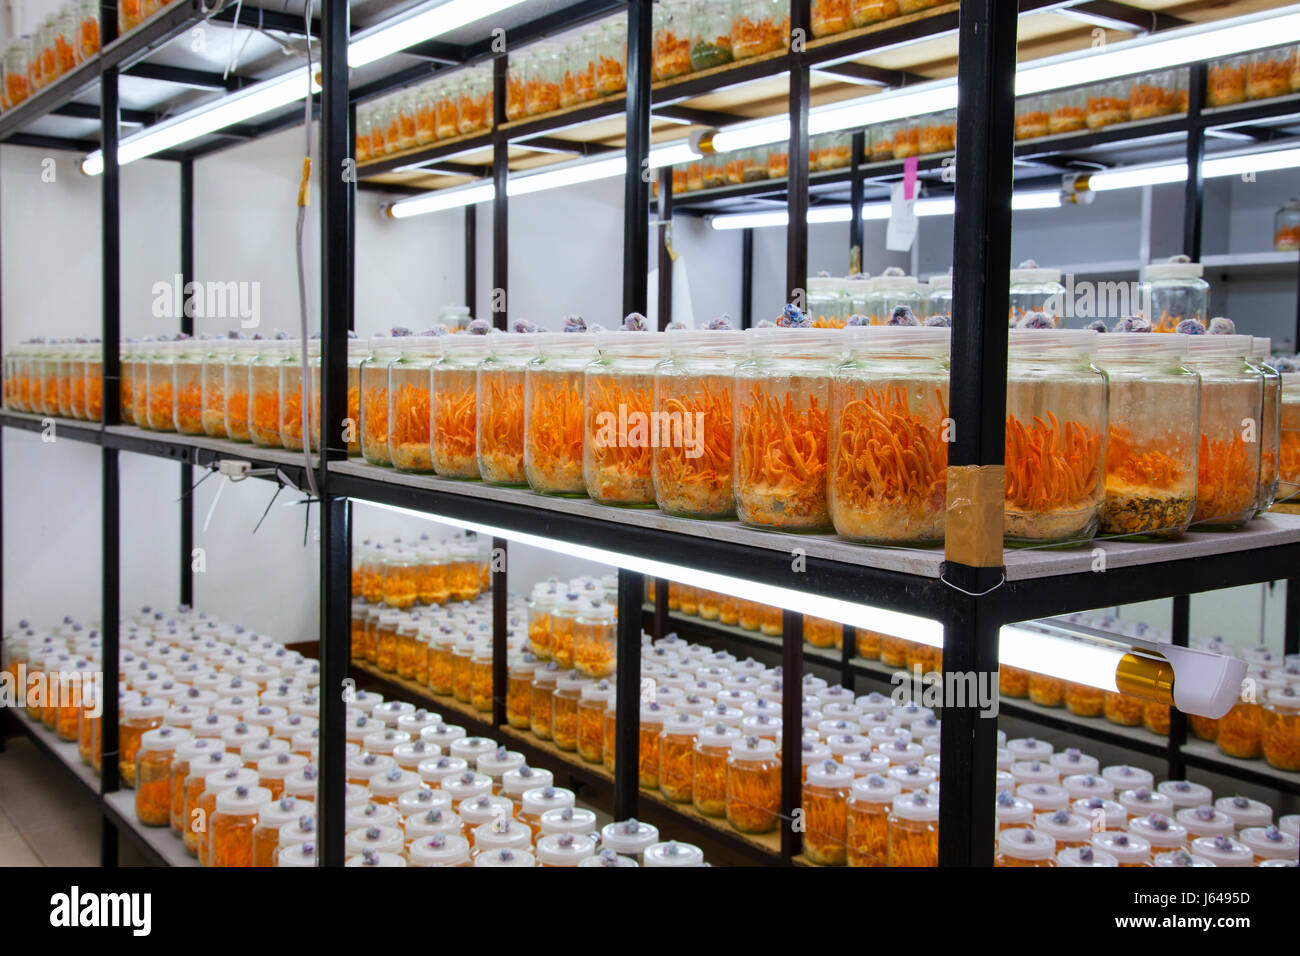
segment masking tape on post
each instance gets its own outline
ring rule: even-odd
[[[1003,563],[1003,520],[1005,489],[1005,467],[1001,465],[948,466],[947,478],[945,560],[971,567],[1001,567]]]
[[[302,175],[299,190],[297,204],[301,207],[309,206],[310,192],[310,182],[311,158],[308,156],[303,159]]]
[[[1173,707],[1174,669],[1168,661],[1159,657],[1125,653],[1117,666],[1115,678],[1118,691],[1126,695]]]

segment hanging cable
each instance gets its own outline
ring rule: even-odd
[[[304,102],[305,149],[298,195],[298,210],[296,226],[296,251],[301,339],[301,425],[302,445],[307,481],[312,496],[319,498],[311,457],[312,435],[310,428],[310,413],[313,406],[312,384],[309,366],[309,332],[304,250],[304,232],[307,208],[309,204],[312,148],[312,86],[314,74],[310,35],[313,0],[308,0],[304,9],[304,28],[308,65],[308,94]],[[323,456],[324,409],[322,409],[322,434],[319,444]]]

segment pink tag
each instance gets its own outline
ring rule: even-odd
[[[904,163],[904,199],[909,201],[913,199],[915,195],[915,188],[918,171],[918,158],[914,156],[905,158]]]

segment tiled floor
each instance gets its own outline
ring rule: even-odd
[[[21,866],[99,866],[100,820],[93,800],[59,767],[23,737],[10,737],[5,740],[5,752],[0,755],[0,867]],[[130,842],[120,839],[119,859],[120,865],[144,865]]]

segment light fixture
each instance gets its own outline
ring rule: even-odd
[[[524,0],[447,0],[441,3],[394,22],[384,23],[357,35],[349,44],[348,57],[349,66],[355,68],[368,64],[419,43],[442,35],[520,4]]]
[[[302,100],[307,94],[307,69],[305,65],[279,76],[253,84],[218,100],[160,122],[121,140],[118,153],[119,167]],[[348,51],[349,66],[355,68],[516,6],[525,0],[447,0],[440,4],[394,22],[382,24],[352,39]],[[81,171],[88,175],[100,175],[103,170],[103,152],[95,149],[81,162]],[[312,93],[320,91],[317,75],[311,79]]]
[[[1203,159],[1201,169],[1202,178],[1216,178],[1295,168],[1300,167],[1300,148],[1290,147],[1272,150],[1230,154]],[[1087,176],[1086,187],[1094,192],[1185,182],[1187,178],[1187,164],[1180,162],[1147,166],[1121,167],[1097,172]]]
[[[492,201],[495,197],[495,186],[489,182],[435,191],[394,202],[384,209],[389,217],[400,219]]]
[[[1093,687],[1163,703],[1197,715],[1222,717],[1235,700],[1245,673],[1245,662],[1209,652],[1123,639],[1132,646],[1075,636],[1067,628],[1039,622],[1001,627],[999,638],[999,660],[1002,664]],[[943,647],[944,629],[938,620],[682,566],[646,557],[452,517],[354,498],[352,503],[427,520],[588,561],[693,586],[883,634],[935,648]]]
[[[726,214],[709,217],[708,222],[713,230],[729,230],[786,226],[789,220],[785,211]],[[1043,190],[1012,193],[1012,210],[1027,210],[1055,208],[1060,205],[1058,192]],[[846,205],[810,207],[807,220],[810,225],[818,224],[848,222],[851,218],[851,207]],[[918,217],[953,215],[956,201],[950,197],[934,197],[916,200],[914,211]],[[867,221],[882,221],[890,218],[891,205],[886,202],[865,203],[862,209],[862,220]]]

